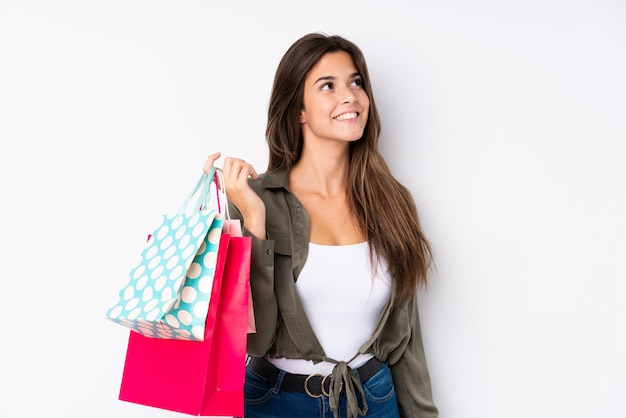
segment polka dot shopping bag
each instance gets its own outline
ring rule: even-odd
[[[137,265],[132,268],[115,304],[107,310],[106,317],[112,321],[131,329],[147,337],[166,339],[200,341],[204,339],[206,321],[211,295],[224,216],[220,211],[219,194],[214,168],[210,173],[202,175],[179,210],[174,215],[162,215],[161,223],[154,229],[140,255]],[[212,190],[216,190],[217,209],[210,207]],[[197,196],[196,204],[189,211],[189,203]]]

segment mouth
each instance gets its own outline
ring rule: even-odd
[[[358,117],[359,113],[357,112],[347,112],[334,117],[333,119],[338,121],[342,121],[351,119],[355,119]]]

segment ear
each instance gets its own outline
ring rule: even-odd
[[[299,123],[302,124],[306,123],[306,118],[304,109],[303,108],[300,112]]]

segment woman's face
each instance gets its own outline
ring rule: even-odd
[[[305,80],[303,100],[303,108],[301,112],[300,120],[304,141],[354,141],[361,138],[367,122],[370,101],[362,85],[362,78],[348,53],[341,51],[324,55],[311,70]]]

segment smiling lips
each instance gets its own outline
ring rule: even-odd
[[[348,120],[349,119],[353,119],[357,118],[358,114],[357,112],[351,112],[347,113],[344,113],[332,118],[338,121]]]

